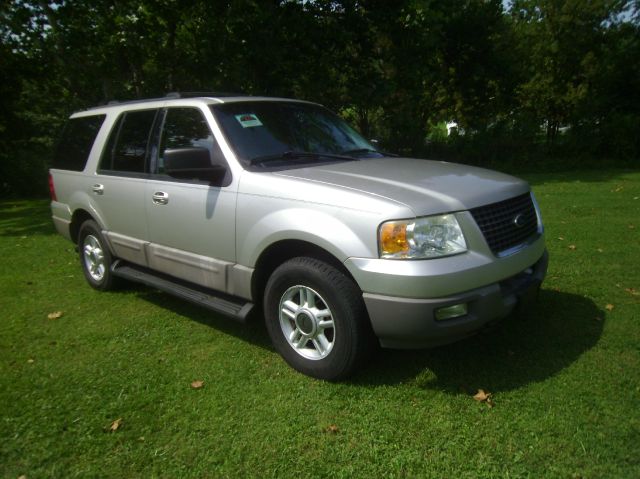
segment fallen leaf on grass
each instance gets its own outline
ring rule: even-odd
[[[627,226],[629,227],[627,228],[631,229],[635,229],[635,225],[631,224]]]
[[[19,479],[27,479],[27,476],[26,475],[22,475],[17,478]]]
[[[50,313],[47,316],[49,320],[53,320],[58,319],[63,316],[63,312],[61,311],[58,311]]]
[[[473,397],[476,401],[480,401],[481,402],[486,401],[491,395],[491,393],[486,392],[482,389],[478,389],[478,391]]]
[[[597,252],[602,253],[603,253],[604,250],[600,248],[597,248]]]
[[[572,250],[576,250],[576,245],[572,245],[574,244],[570,245],[569,244],[568,249]]]
[[[493,407],[494,403],[492,399],[492,393],[484,391],[483,389],[478,389],[478,392],[472,397],[477,401],[486,403],[489,408]]]
[[[203,387],[204,383],[204,381],[198,380],[197,381],[193,381],[190,385],[192,389],[199,389]]]
[[[637,291],[633,288],[625,288],[625,291],[630,294],[634,296],[636,296],[640,295],[640,292]]]
[[[326,432],[333,434],[337,434],[339,431],[339,429],[337,425],[333,424],[331,425],[330,425],[326,428]]]
[[[31,358],[26,361],[30,364],[34,363],[35,360]]]
[[[122,418],[118,418],[118,419],[112,422],[109,428],[110,433],[111,432],[113,432],[117,431],[120,427],[122,423]]]
[[[611,311],[613,310],[615,306],[612,304],[607,304],[605,307],[606,310]]]
[[[557,239],[561,241],[564,241],[564,237],[558,237]]]

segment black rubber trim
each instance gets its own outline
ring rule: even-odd
[[[130,264],[117,260],[112,267],[112,272],[115,276],[150,286],[206,308],[240,322],[244,323],[255,304],[245,300],[237,298],[166,275],[141,266]]]

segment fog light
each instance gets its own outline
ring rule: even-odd
[[[467,304],[463,303],[441,308],[435,311],[435,319],[439,321],[460,317],[466,315],[468,311]]]

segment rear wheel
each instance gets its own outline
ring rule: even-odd
[[[78,238],[78,243],[80,258],[80,262],[87,282],[95,289],[106,291],[114,288],[115,284],[115,279],[111,271],[111,267],[113,259],[99,227],[93,220],[87,220],[81,225]]]
[[[335,380],[348,376],[359,367],[370,353],[375,343],[360,291],[353,281],[340,271],[325,262],[311,258],[300,257],[287,261],[275,270],[267,283],[264,300],[266,325],[275,348],[292,367],[303,373],[320,379]]]

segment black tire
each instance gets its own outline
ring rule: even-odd
[[[275,348],[291,367],[305,374],[319,379],[334,380],[346,378],[362,365],[371,353],[377,342],[370,325],[360,290],[352,280],[331,265],[313,258],[297,257],[286,262],[276,269],[267,282],[264,295],[264,310],[267,329]]]
[[[88,283],[94,288],[101,291],[105,291],[114,289],[117,282],[111,271],[111,267],[113,263],[113,257],[97,223],[92,220],[86,220],[81,226],[79,231],[78,240],[79,258],[84,275]]]

